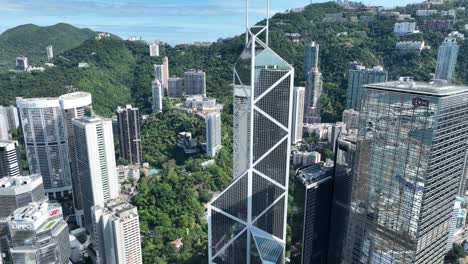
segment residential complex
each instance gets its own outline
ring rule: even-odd
[[[416,29],[416,23],[414,22],[402,22],[400,23],[395,23],[394,28],[394,34],[398,36],[401,36],[415,33],[419,32]]]
[[[117,112],[118,128],[120,148],[120,158],[125,160],[133,164],[142,164],[141,130],[141,120],[139,108],[135,108],[127,104],[125,108],[118,107]]]
[[[32,174],[41,174],[45,190],[50,196],[61,196],[72,191],[72,184],[70,166],[69,151],[66,130],[66,124],[64,120],[64,114],[61,108],[59,98],[17,98],[16,101],[20,115],[25,146],[29,169]]]
[[[143,264],[140,241],[141,241],[140,235],[139,220],[137,208],[120,199],[114,199],[106,202],[105,205],[97,205],[92,208],[93,218],[93,234],[96,239],[98,248],[97,255],[97,263],[108,264],[106,263],[125,264],[129,263],[136,264]]]
[[[457,39],[448,37],[444,41],[440,47],[439,46],[437,63],[435,77],[436,80],[444,80],[448,83],[451,83],[454,77],[458,54],[459,50],[459,46],[457,43]]]
[[[50,61],[54,58],[53,47],[54,46],[50,45],[46,47],[47,59],[49,61]]]
[[[205,119],[206,129],[206,151],[207,155],[211,156],[215,156],[218,153],[222,146],[221,143],[222,139],[221,126],[221,113],[217,112],[213,112],[215,113],[210,113],[206,115]]]
[[[20,126],[17,108],[13,106],[0,106],[0,140],[8,140],[12,139],[12,133]]]
[[[159,43],[153,43],[149,45],[149,49],[150,57],[159,57]]]
[[[183,79],[178,77],[170,77],[168,81],[168,97],[174,97],[172,98],[182,97],[183,95]]]
[[[361,104],[362,93],[363,89],[363,85],[373,83],[386,82],[388,77],[388,72],[384,70],[381,66],[376,66],[372,69],[368,69],[364,66],[356,63],[351,63],[347,73],[347,78],[348,84],[346,102],[346,109],[355,109],[359,111]]]
[[[163,104],[162,105],[162,100],[164,93],[164,89],[160,80],[154,80],[152,83],[152,112],[154,113],[158,113],[162,112]]]
[[[305,87],[295,87],[294,89],[293,100],[293,114],[292,121],[291,140],[292,144],[295,144],[301,141],[303,136],[304,108],[305,110],[304,103],[305,105],[304,99],[305,101]]]
[[[28,60],[28,58],[27,57],[21,56],[16,58],[16,65],[15,69],[18,71],[26,72],[29,67]]]
[[[192,95],[206,95],[206,75],[204,71],[191,69],[185,72],[184,75],[185,91],[185,95],[189,96]]]
[[[319,44],[314,41],[309,42],[311,43],[306,43],[305,47],[304,66],[304,79],[308,79],[309,72],[314,68],[318,68],[319,56]]]
[[[306,45],[305,56],[306,78],[307,83],[305,88],[304,111],[304,123],[310,124],[317,123],[321,123],[320,108],[320,99],[322,92],[323,81],[322,80],[322,75],[318,68],[319,54],[319,45],[314,42],[310,44]]]

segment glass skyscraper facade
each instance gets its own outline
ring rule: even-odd
[[[453,207],[462,180],[468,134],[468,87],[448,86],[436,86],[426,83],[416,83],[411,80],[400,79],[400,81],[367,85],[363,91],[360,122],[354,158],[346,158],[351,162],[358,160],[347,172],[352,172],[352,188],[350,201],[342,212],[349,210],[344,238],[341,251],[337,253],[342,258],[335,263],[442,263],[445,253]],[[343,159],[338,159],[336,172],[343,174],[349,164]]]
[[[234,182],[211,202],[208,208],[209,234],[209,263],[284,263],[286,236],[286,222],[290,143],[294,69],[257,37],[264,29],[256,34],[249,32],[250,40],[235,66],[234,99],[234,168]]]

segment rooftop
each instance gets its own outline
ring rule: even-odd
[[[412,78],[407,77],[403,77],[399,79],[401,80],[382,83],[376,83],[363,86],[368,89],[384,90],[391,91],[406,93],[425,95],[441,97],[455,95],[464,93],[468,93],[468,86],[463,86],[449,85],[442,81],[438,81],[429,83],[425,82],[416,82],[412,80]]]
[[[42,231],[51,228],[54,224],[58,222],[55,218],[62,218],[62,208],[59,204],[51,203],[47,202],[37,203],[30,203],[29,205],[16,209],[14,212],[7,220],[11,229],[32,230],[38,230]]]
[[[298,178],[302,180],[305,185],[308,186],[312,184],[317,183],[328,178],[332,176],[334,171],[334,167],[330,167],[321,165],[312,165],[298,171],[297,176]]]
[[[10,140],[3,140],[5,141],[0,141],[0,151],[4,151],[6,150],[8,151],[13,149],[17,147],[18,145],[18,141]]]

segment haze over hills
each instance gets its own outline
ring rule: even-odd
[[[31,24],[22,25],[10,29],[0,34],[0,70],[10,69],[14,67],[15,63],[15,58],[22,55],[27,56],[33,65],[39,65],[47,60],[46,51],[46,46],[53,45],[54,54],[59,54],[67,50],[77,47],[86,40],[95,36],[95,32],[90,29],[80,29],[68,24],[60,23],[55,25],[43,27]]]

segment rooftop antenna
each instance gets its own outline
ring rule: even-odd
[[[251,0],[246,0],[246,45],[248,44],[249,40],[249,35],[254,33],[251,30],[251,28],[263,28],[260,30],[261,32],[265,31],[265,44],[268,45],[269,39],[269,28],[270,10],[270,0],[265,0],[267,1],[266,20],[266,25],[255,25],[251,27],[250,28],[249,21],[249,14],[250,10],[249,1]]]

